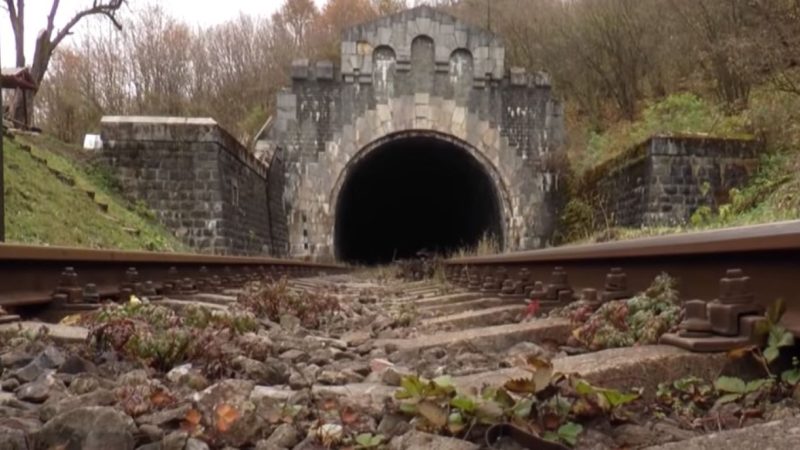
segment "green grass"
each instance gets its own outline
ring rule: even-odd
[[[750,138],[752,128],[746,115],[726,115],[721,108],[691,93],[679,93],[667,97],[659,101],[650,103],[643,111],[639,120],[633,122],[623,121],[617,122],[603,132],[588,131],[583,152],[573,158],[573,164],[578,173],[582,173],[634,147],[654,135],[665,134],[708,134],[716,137],[735,138]]]
[[[132,205],[124,200],[119,193],[113,178],[102,170],[74,156],[76,150],[54,151],[45,149],[59,146],[57,142],[18,135],[15,140],[4,139],[5,198],[7,241],[12,243],[128,250],[173,251],[183,251],[187,248],[152,219],[152,214],[140,206]],[[74,179],[76,186],[69,186],[49,170],[48,166]],[[21,148],[22,143],[31,145],[33,155],[48,160],[46,165]],[[84,191],[93,191],[97,194],[94,201]],[[108,205],[108,212],[103,211],[99,203]]]
[[[743,188],[730,190],[730,203],[699,209],[687,224],[677,227],[620,228],[610,224],[595,223],[595,215],[590,203],[576,199],[570,203],[562,218],[565,242],[580,243],[628,239],[800,219],[800,96],[778,92],[768,86],[762,86],[754,90],[749,107],[735,115],[725,115],[721,108],[692,94],[676,94],[650,105],[636,122],[622,122],[615,124],[603,134],[591,134],[587,141],[584,161],[574,161],[578,172],[583,173],[612,158],[653,134],[680,134],[697,133],[730,138],[758,136],[765,141],[766,147],[760,158],[759,169]]]

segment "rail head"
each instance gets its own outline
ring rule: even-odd
[[[787,221],[776,223],[671,235],[593,244],[584,244],[505,254],[450,259],[446,262],[451,265],[498,264],[624,258],[683,256],[774,251],[787,251],[800,250],[800,221]]]
[[[52,247],[0,244],[0,262],[34,262],[115,263],[148,264],[152,263],[165,264],[197,264],[238,266],[243,265],[275,265],[324,269],[344,269],[347,267],[339,265],[318,263],[293,259],[285,259],[261,257],[222,256],[184,253],[161,253],[151,252],[87,249],[64,247]]]

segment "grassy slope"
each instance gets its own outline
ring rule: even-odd
[[[762,89],[753,94],[750,107],[738,115],[727,116],[716,106],[689,94],[674,95],[650,106],[639,121],[632,123],[618,123],[602,134],[589,134],[582,163],[575,161],[579,172],[610,158],[651,134],[660,133],[704,133],[728,137],[745,137],[752,133],[763,136],[767,143],[758,173],[741,189],[731,191],[731,204],[720,205],[713,211],[695,214],[691,222],[682,227],[669,227],[631,229],[612,227],[578,241],[601,241],[670,234],[689,231],[800,219],[800,97],[772,92]]]
[[[185,250],[184,246],[167,231],[156,223],[144,208],[134,206],[125,201],[115,192],[111,178],[81,159],[79,150],[65,146],[47,138],[23,136],[17,136],[15,140],[4,139],[4,158],[7,238],[8,242],[43,245],[73,246],[110,249],[166,251]],[[70,186],[49,170],[48,166],[74,179],[76,186]],[[32,145],[32,154],[21,149],[22,144]],[[92,200],[85,191],[95,191],[97,200]],[[47,164],[36,160],[33,155],[47,159]],[[108,212],[103,211],[99,203],[108,205]]]

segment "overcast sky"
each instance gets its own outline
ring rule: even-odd
[[[190,24],[207,25],[223,22],[244,13],[254,15],[269,15],[276,11],[282,4],[284,0],[225,0],[221,1],[207,0],[162,0],[157,1],[171,14]],[[44,28],[47,14],[53,0],[26,0],[26,42],[28,49],[26,53],[28,64],[31,63],[34,40],[39,31]],[[1,64],[6,67],[13,65],[15,59],[13,37],[6,10],[0,10],[0,52]],[[56,20],[57,29],[70,19],[75,11],[80,10],[82,6],[90,5],[93,0],[61,0],[61,5]],[[87,32],[85,27],[79,27],[75,35]],[[131,3],[146,3],[146,0],[130,0]],[[314,0],[319,5],[325,4],[325,0]]]

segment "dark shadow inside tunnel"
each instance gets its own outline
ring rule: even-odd
[[[349,170],[337,203],[335,245],[337,257],[344,262],[364,264],[379,264],[414,256],[421,250],[444,254],[475,245],[486,235],[502,240],[501,211],[497,190],[491,177],[477,160],[459,144],[434,136],[409,136],[392,139],[374,149]]]

